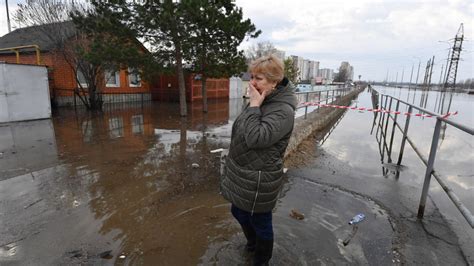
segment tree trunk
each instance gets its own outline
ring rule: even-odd
[[[99,96],[96,89],[95,88],[91,88],[89,91],[89,99],[90,109],[93,110],[100,110],[102,107],[102,102],[99,98],[98,96]]]
[[[178,79],[179,92],[180,100],[180,115],[182,116],[186,116],[187,114],[186,97],[186,93],[184,76],[182,63],[182,59],[181,46],[178,44],[176,44],[176,68]]]
[[[208,112],[208,108],[207,93],[206,82],[207,78],[203,75],[202,76],[202,80],[201,78],[202,84],[202,96],[203,108],[203,112],[206,113]]]
[[[179,152],[179,156],[181,164],[180,167],[185,170],[187,163],[186,163],[187,137],[187,118],[183,116],[180,121],[180,133]]]

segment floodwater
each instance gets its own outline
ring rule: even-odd
[[[369,190],[376,189],[376,183],[383,179],[393,181],[392,186],[397,187],[396,182],[419,190],[419,194],[413,196],[414,207],[419,205],[426,167],[407,142],[402,159],[402,166],[397,177],[397,169],[392,165],[398,161],[400,151],[402,135],[398,129],[395,130],[392,147],[390,147],[390,142],[393,125],[392,119],[386,126],[386,116],[376,116],[370,112],[349,110],[331,131],[319,141],[318,149],[320,154],[339,160],[353,173],[358,173],[371,179],[366,181]],[[443,124],[435,164],[435,169],[458,196],[465,206],[474,214],[474,137],[449,125]],[[394,96],[432,111],[444,114],[457,111],[457,115],[448,118],[472,128],[474,124],[474,96],[463,93],[443,93],[435,91],[425,92],[418,90],[375,86],[374,88],[380,93]],[[430,198],[435,202],[441,213],[454,229],[462,244],[469,246],[471,259],[474,246],[474,231],[447,196],[436,180],[432,177],[429,192]],[[408,134],[424,156],[428,158],[436,119],[431,118],[411,117]],[[370,94],[366,91],[360,94],[352,106],[373,108]],[[399,116],[397,121],[403,129],[407,117]],[[400,110],[406,112],[406,105],[400,105]],[[389,161],[387,149],[391,149],[392,153]],[[384,150],[384,134],[387,147]],[[395,110],[395,101],[390,109]],[[429,199],[426,204],[432,204]]]
[[[211,150],[227,146],[230,140],[230,129],[232,122],[241,110],[242,99],[229,102],[210,102],[208,115],[202,114],[200,105],[189,105],[189,117],[181,118],[177,104],[156,103],[111,105],[106,107],[103,113],[92,115],[80,110],[62,109],[54,115],[53,119],[0,125],[0,263],[39,264],[196,265],[247,265],[252,257],[243,250],[244,238],[229,211],[230,205],[218,194],[219,158]],[[274,265],[297,265],[358,264],[386,265],[394,262],[392,242],[393,230],[386,210],[371,200],[305,179],[290,178],[284,186],[282,195],[274,212],[275,234]],[[370,133],[374,114],[349,111],[320,142],[319,147],[326,152],[344,161],[347,166],[377,179],[385,174],[375,135]],[[449,180],[466,205],[472,195],[472,140],[450,136],[451,131],[448,126],[439,158],[452,158],[446,164],[456,164]],[[408,147],[403,160],[404,168],[397,181],[416,187],[422,183],[423,169]],[[353,230],[346,224],[356,210],[365,213],[367,217],[365,223],[347,247],[342,242]],[[413,132],[433,133],[422,125],[429,120],[416,118],[411,121]],[[359,106],[371,106],[370,95],[364,91],[355,103]],[[304,221],[295,220],[288,215],[293,208],[306,215]],[[461,119],[465,113],[455,96],[450,109],[460,108],[456,119]],[[423,135],[415,138],[428,143]],[[433,185],[432,191],[438,193],[438,189]]]
[[[208,242],[235,231],[229,224],[227,205],[217,193],[217,159],[209,151],[219,147],[230,138],[227,130],[231,114],[228,102],[215,102],[210,105],[210,113],[204,116],[199,106],[190,105],[190,116],[181,119],[176,104],[128,104],[107,106],[102,114],[91,115],[85,112],[66,109],[59,110],[53,119],[5,125],[1,127],[0,192],[1,213],[0,230],[1,245],[0,260],[32,263],[39,260],[42,264],[108,262],[135,262],[148,264],[154,260],[173,265],[195,264],[208,246]]]
[[[210,102],[208,115],[203,115],[200,105],[189,105],[189,117],[181,118],[177,104],[157,103],[109,105],[99,114],[90,114],[81,110],[59,109],[53,119],[0,125],[0,263],[54,265],[58,264],[209,265],[249,264],[252,257],[243,250],[244,238],[230,212],[230,205],[218,193],[219,157],[210,150],[229,146],[231,123],[242,109],[242,99],[229,101]],[[334,188],[330,189],[307,180],[290,180],[286,185],[274,215],[276,236],[274,259],[275,265],[346,263],[364,264],[368,261],[385,264],[391,261],[391,227],[386,211],[375,203]],[[354,214],[344,209],[335,208],[335,204],[351,205],[367,214],[371,227],[362,228],[346,248],[342,242],[352,231],[347,222]],[[301,222],[288,215],[293,208],[305,214],[307,218]],[[315,193],[319,199],[312,204],[305,204],[314,198]],[[381,235],[376,241],[366,236]]]

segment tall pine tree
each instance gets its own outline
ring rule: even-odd
[[[261,32],[251,23],[250,19],[243,20],[243,16],[242,9],[236,6],[232,0],[213,1],[204,0],[188,1],[184,4],[190,24],[189,28],[191,33],[186,42],[186,50],[189,54],[188,59],[193,66],[193,70],[201,75],[203,108],[203,113],[208,111],[206,82],[208,78],[228,77],[241,72],[246,68],[245,58],[242,51],[238,51],[238,47],[246,36],[253,38],[257,37]]]
[[[243,70],[245,66],[243,54],[237,48],[245,37],[257,37],[260,33],[249,19],[243,20],[242,10],[235,5],[232,0],[211,1],[199,0],[190,0],[174,1],[170,0],[152,1],[138,1],[116,0],[101,1],[95,0],[91,2],[98,14],[108,17],[121,18],[122,22],[128,29],[144,40],[156,61],[166,67],[174,69],[178,78],[180,101],[180,115],[185,117],[187,113],[186,102],[186,96],[183,63],[187,63],[192,66],[193,70],[199,72],[203,78],[203,89],[204,111],[207,111],[207,98],[205,86],[207,77],[217,77],[228,76]]]

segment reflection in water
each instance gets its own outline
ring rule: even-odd
[[[224,203],[217,192],[217,175],[214,158],[209,155],[210,145],[215,148],[219,145],[217,136],[207,136],[206,129],[212,129],[228,123],[228,105],[216,103],[209,106],[209,114],[203,114],[199,106],[190,106],[191,113],[190,117],[180,118],[175,105],[150,106],[109,110],[100,116],[88,118],[88,130],[75,131],[67,125],[58,126],[58,143],[65,144],[65,159],[71,162],[75,168],[85,167],[97,173],[100,177],[88,187],[92,198],[89,205],[96,218],[103,221],[99,232],[105,235],[113,231],[119,230],[120,249],[113,252],[126,255],[126,260],[130,263],[147,264],[158,261],[167,264],[195,264],[204,252],[210,241],[218,239],[221,234],[228,232],[234,228],[226,226],[228,215],[226,208],[219,207]],[[87,131],[95,139],[84,144],[81,140],[71,144],[72,135]],[[184,250],[189,255],[185,257],[181,256]],[[193,168],[192,163],[197,163],[199,167]]]
[[[435,166],[436,172],[440,175],[452,186],[456,188],[457,193],[472,195],[469,191],[474,189],[468,185],[473,182],[468,177],[472,171],[472,160],[474,157],[472,151],[472,136],[458,129],[452,127],[445,123],[442,123]],[[429,94],[437,96],[431,97],[431,101],[424,105],[425,108],[434,112],[438,111],[444,113],[449,112],[451,107],[460,112],[458,116],[449,116],[449,118],[467,126],[474,120],[473,113],[474,109],[472,103],[474,99],[471,95],[442,92],[428,91],[426,96],[421,95],[425,102]],[[409,125],[408,135],[413,143],[418,147],[418,151],[426,158],[428,158],[430,146],[432,141],[433,127],[436,120],[431,118],[413,118]],[[382,163],[384,163],[384,151],[388,151],[388,158],[387,163],[391,162],[391,152],[395,126],[395,122],[393,123],[391,137],[387,137],[387,124],[384,125],[383,119],[379,119],[378,128],[381,129],[381,134],[377,138],[381,153]],[[404,156],[402,147],[401,149],[397,165],[387,165],[391,168],[396,170],[396,177],[398,177],[401,160]],[[397,124],[408,123],[408,121],[402,116]],[[463,202],[469,206],[472,206],[473,201],[469,199]],[[420,168],[420,176],[424,176],[423,170],[426,169],[424,166]],[[385,94],[393,95],[393,91],[386,89]],[[386,146],[387,138],[390,138],[390,144]],[[417,98],[415,93],[412,98]],[[447,134],[448,127],[451,131]],[[411,92],[404,91],[409,95]]]
[[[320,146],[324,144],[331,134],[342,120],[348,111],[350,109],[342,109],[344,110],[342,114],[340,116],[331,126],[331,127],[324,130],[323,131],[324,135],[318,139],[321,139],[319,140],[318,141],[318,145],[320,145]]]
[[[58,154],[56,141],[52,121],[48,119],[42,120],[4,124],[0,126],[0,181],[9,178],[53,165],[58,162]]]
[[[217,184],[218,176],[217,169],[218,159],[208,151],[226,145],[229,138],[229,105],[227,101],[211,101],[209,105],[209,113],[203,114],[200,104],[189,105],[189,117],[181,118],[177,104],[151,103],[143,105],[125,104],[107,106],[102,113],[92,113],[63,109],[50,120],[46,120],[7,127],[0,127],[2,179],[12,177],[13,183],[25,184],[17,188],[5,183],[12,191],[12,202],[20,194],[41,190],[44,195],[24,203],[30,211],[37,207],[45,208],[47,217],[41,216],[37,219],[27,219],[29,224],[42,219],[53,220],[62,225],[43,228],[36,239],[29,239],[28,243],[21,243],[23,251],[29,249],[24,245],[37,246],[37,251],[24,256],[29,259],[49,257],[53,260],[44,264],[86,263],[89,255],[97,259],[96,254],[110,250],[114,260],[120,264],[119,254],[125,255],[124,263],[139,264],[152,264],[157,262],[174,265],[197,264],[210,244],[225,241],[236,228],[229,216],[228,205],[218,194]],[[25,166],[25,161],[33,165],[23,171],[28,174],[35,164],[44,178],[38,183],[31,183],[29,175],[24,178],[16,177],[20,166]],[[81,246],[87,235],[93,235],[95,245],[86,247],[84,251],[67,249]],[[62,246],[44,247],[45,239],[60,239],[63,235],[67,236]],[[16,214],[8,216],[8,232],[18,218]],[[84,218],[73,220],[62,214],[63,210]],[[54,201],[67,199],[70,204],[59,205]],[[84,237],[72,237],[78,230],[84,231]],[[14,231],[27,233],[31,225],[26,225],[25,229]],[[60,230],[65,227],[72,228],[66,233]],[[85,226],[77,227],[77,221],[83,222]],[[44,169],[49,164],[56,166]],[[55,184],[46,186],[44,182]],[[13,209],[10,213],[19,213]],[[71,262],[63,258],[76,260]]]

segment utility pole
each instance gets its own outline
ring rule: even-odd
[[[449,59],[451,51],[451,47],[450,49],[449,47],[446,61],[446,66],[445,71],[443,75],[444,79],[443,80],[443,85],[446,81],[447,77],[447,72],[449,63]]]
[[[9,11],[8,0],[5,0],[6,9],[7,17],[8,31],[10,34],[11,30],[11,26],[10,21]]]
[[[430,68],[431,63],[431,59],[430,58],[427,62],[425,69],[425,72],[423,82],[423,87],[425,87],[428,83],[428,79]]]
[[[395,83],[396,85],[398,81],[398,72],[397,70]]]
[[[460,54],[462,50],[462,44],[464,36],[463,29],[463,24],[462,22],[457,33],[454,39],[454,43],[452,49],[448,70],[447,71],[446,80],[444,84],[443,90],[445,91],[449,89],[455,90],[457,71],[458,65],[460,58]]]
[[[428,90],[431,85],[431,82],[433,69],[435,56],[433,56],[431,63],[429,74],[428,86]]]
[[[404,72],[404,68],[403,66],[402,71],[401,83],[403,86]]]
[[[443,64],[441,67],[441,70],[440,74],[439,83],[438,83],[441,87],[443,74],[444,66]]]
[[[419,75],[421,64],[421,59],[419,62],[417,74],[416,83],[418,86],[418,81]]]

